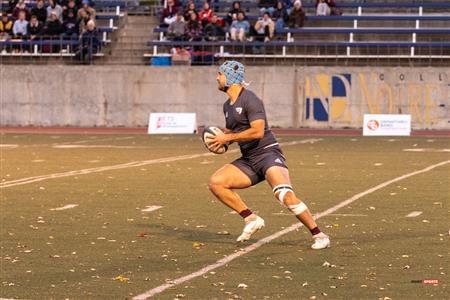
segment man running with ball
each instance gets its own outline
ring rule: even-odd
[[[229,98],[223,105],[223,109],[226,121],[226,129],[224,134],[217,135],[210,141],[213,148],[232,142],[239,142],[242,157],[224,166],[213,174],[209,182],[209,188],[218,199],[235,211],[244,219],[245,224],[242,234],[236,239],[240,243],[250,239],[251,235],[264,226],[264,220],[249,209],[240,197],[234,190],[247,188],[266,180],[272,188],[275,197],[284,205],[310,230],[313,240],[312,249],[323,249],[330,246],[330,238],[320,230],[313,218],[307,206],[301,200],[296,197],[290,182],[289,172],[285,162],[285,158],[277,141],[269,128],[263,103],[253,92],[245,88],[243,64],[236,61],[227,61],[219,67],[217,79],[219,89],[227,94]]]

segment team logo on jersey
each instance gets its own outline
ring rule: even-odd
[[[238,114],[241,114],[242,112],[242,107],[236,107],[236,110]]]

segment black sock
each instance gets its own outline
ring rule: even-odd
[[[246,209],[242,211],[238,214],[243,218],[244,218],[244,219],[252,214],[252,211],[250,209]]]
[[[322,232],[321,231],[319,228],[319,227],[316,226],[315,228],[311,229],[310,230],[310,231],[312,235],[316,235]]]

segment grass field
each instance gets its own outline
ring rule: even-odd
[[[449,195],[449,163],[441,165],[404,179],[398,177],[449,160],[449,138],[440,138],[282,137],[278,140],[283,143],[295,142],[283,147],[296,193],[305,201],[314,213],[322,212],[362,192],[369,191],[350,204],[320,218],[317,223],[332,237],[332,247],[322,251],[310,250],[310,234],[302,227],[279,237],[252,251],[240,252],[241,249],[296,223],[295,218],[274,199],[268,185],[264,183],[240,192],[249,206],[265,219],[267,226],[244,245],[234,243],[243,226],[241,219],[213,197],[207,188],[208,178],[216,169],[238,157],[238,152],[230,151],[223,155],[208,155],[198,136],[97,135],[43,135],[7,134],[1,136],[0,232],[1,246],[0,298],[39,299],[128,299],[167,283],[172,286],[153,296],[157,299],[449,299],[450,248]],[[176,279],[193,273],[235,253],[241,255],[222,266],[178,285]],[[399,180],[370,192],[371,188],[395,178]],[[432,285],[421,283],[425,279],[437,279],[440,283]],[[417,211],[415,218],[406,216]]]

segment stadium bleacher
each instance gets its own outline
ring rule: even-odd
[[[62,36],[53,37],[39,36],[32,40],[22,39],[16,39],[0,40],[0,57],[73,57],[77,54],[75,52],[80,44],[79,38],[70,38]],[[111,1],[97,0],[95,3],[97,27],[97,31],[101,38],[100,38],[102,45],[106,45],[112,42],[107,36],[118,29],[117,23],[124,15],[123,10],[130,6],[130,3],[136,3],[127,0],[119,1]],[[30,9],[36,6],[36,2],[27,2],[26,6]],[[2,1],[1,7],[8,7],[8,1]],[[99,57],[104,56],[104,53],[98,52],[93,55]],[[43,51],[43,48],[52,49],[49,51]],[[56,52],[52,51],[57,48]]]
[[[315,1],[304,1],[302,6],[307,12],[307,19],[306,26],[301,28],[285,28],[276,32],[277,39],[267,42],[237,42],[229,41],[227,37],[224,41],[208,42],[180,42],[168,41],[165,35],[167,28],[163,27],[157,27],[152,31],[159,36],[159,40],[148,41],[147,45],[152,49],[151,53],[146,53],[145,57],[159,57],[170,56],[169,52],[171,48],[185,47],[201,52],[210,51],[217,58],[225,57],[260,58],[264,59],[273,58],[347,58],[376,57],[417,59],[426,58],[436,58],[445,59],[450,58],[450,2],[438,1],[431,2],[421,1],[403,1],[399,2],[381,1],[376,2],[362,1],[337,1],[337,6],[345,12],[343,15],[321,16],[314,15]],[[251,1],[242,1],[241,6],[246,12],[246,20],[253,21],[260,17],[258,3]],[[225,16],[225,11],[231,7],[229,2],[216,2],[211,5],[216,8],[216,13],[220,16]]]
[[[149,32],[153,32],[158,38],[147,40],[144,44],[148,47],[143,61],[148,62],[148,58],[171,57],[174,48],[186,48],[192,52],[203,52],[218,59],[225,57],[235,57],[265,59],[315,58],[319,60],[323,58],[349,59],[362,57],[419,59],[450,59],[450,1],[440,1],[411,0],[394,2],[389,0],[376,2],[363,0],[354,1],[344,0],[336,2],[343,15],[315,16],[315,0],[303,0],[303,7],[306,12],[307,20],[303,28],[285,28],[277,31],[275,39],[263,43],[255,41],[233,42],[227,38],[213,42],[199,41],[172,42],[166,38],[167,27],[159,27],[149,28]],[[49,56],[68,57],[73,56],[79,42],[58,37],[49,39],[43,37],[32,41],[18,40],[0,41],[0,49],[20,49],[20,51],[0,51],[0,57],[33,56]],[[106,49],[114,40],[110,37],[120,28],[119,24],[126,16],[128,11],[140,5],[137,1],[125,0],[96,0],[95,9],[99,12],[96,17],[99,37]],[[246,12],[247,19],[252,22],[260,18],[260,8],[257,1],[242,1],[241,6]],[[210,3],[218,17],[224,17],[232,3],[221,1]],[[58,53],[47,53],[40,50],[44,47],[57,45]],[[156,19],[160,16],[160,11],[154,16],[148,16]],[[195,0],[196,6],[201,7],[201,1]],[[35,2],[29,2],[27,7],[32,7]],[[155,7],[162,7],[157,3],[153,3]],[[96,55],[103,56],[104,52]],[[2,6],[8,2],[2,2]]]

